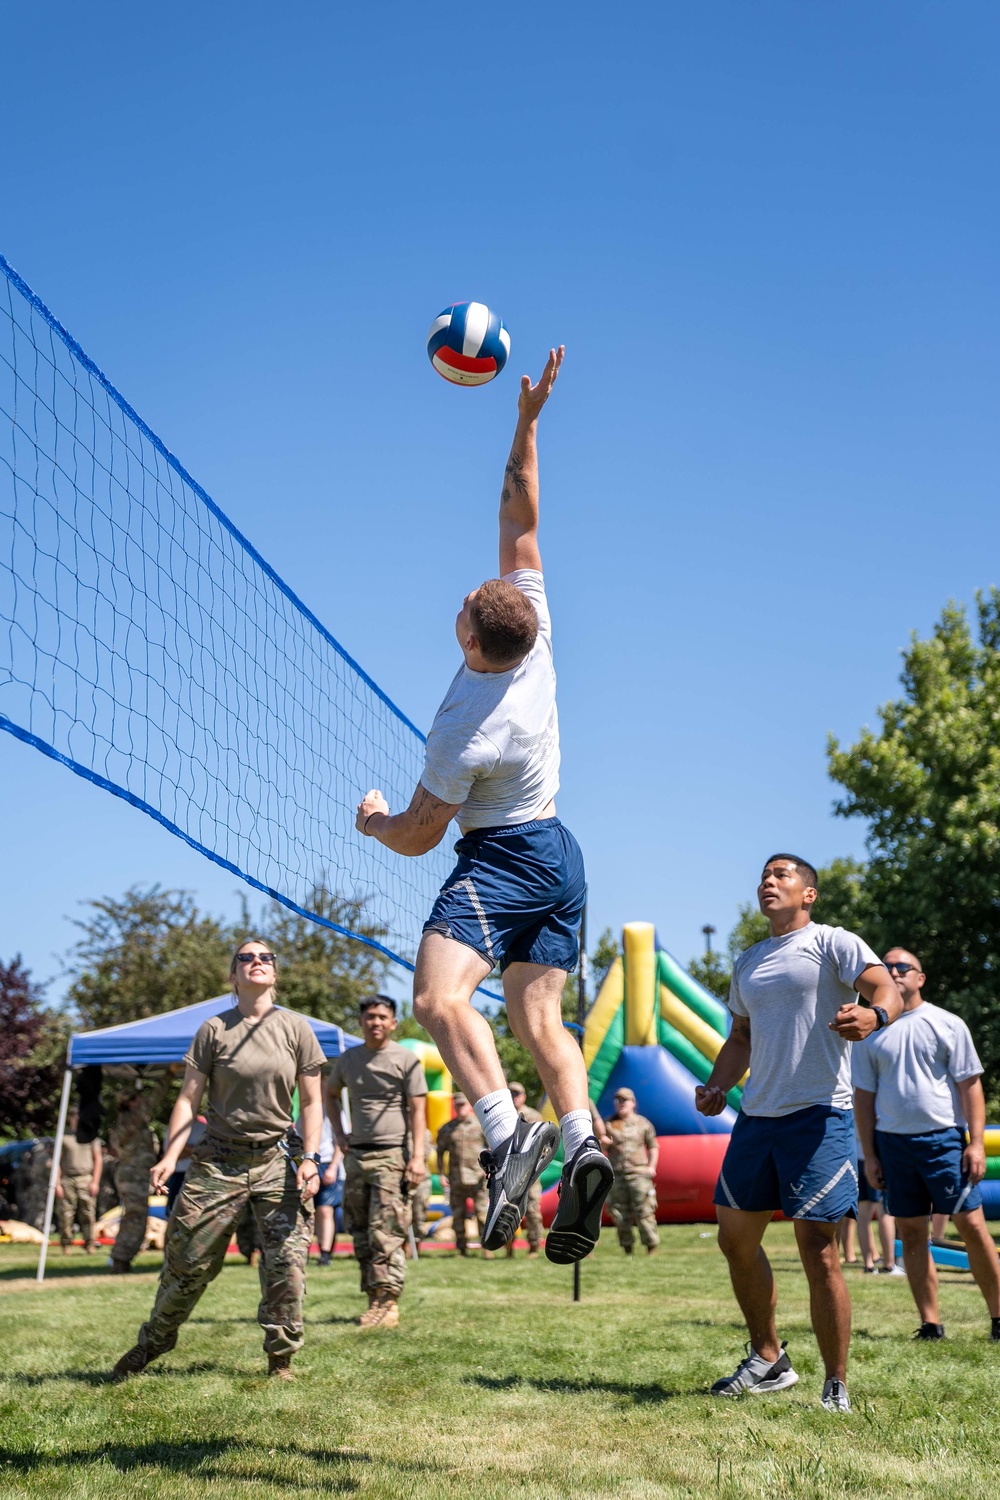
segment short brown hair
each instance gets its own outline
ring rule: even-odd
[[[526,595],[514,585],[501,579],[490,579],[482,584],[470,606],[470,618],[482,654],[491,665],[500,666],[514,665],[530,652],[537,638],[538,620],[534,607]]]

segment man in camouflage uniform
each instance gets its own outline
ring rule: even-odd
[[[656,1197],[654,1183],[658,1154],[657,1138],[652,1124],[636,1112],[635,1092],[628,1088],[620,1088],[615,1095],[616,1113],[606,1121],[606,1127],[610,1140],[606,1149],[615,1171],[615,1181],[608,1203],[622,1249],[629,1256],[633,1251],[633,1224],[649,1254],[654,1253],[659,1243],[656,1219]]]
[[[541,1180],[536,1180],[529,1191],[525,1217],[523,1222],[526,1228],[529,1246],[528,1258],[537,1258],[542,1240],[543,1228],[540,1204],[542,1189]],[[542,1115],[535,1109],[527,1105],[525,1088],[520,1082],[512,1081],[508,1085],[514,1106],[521,1119],[529,1123],[538,1123],[542,1121]],[[513,1239],[507,1245],[506,1252],[507,1258],[513,1258],[515,1252]]]
[[[423,1069],[415,1053],[391,1040],[397,1024],[395,1000],[373,995],[359,1005],[364,1045],[351,1047],[333,1060],[326,1084],[326,1111],[338,1145],[344,1153],[345,1177],[343,1200],[344,1222],[353,1237],[355,1254],[360,1266],[361,1289],[369,1303],[358,1322],[363,1329],[384,1330],[399,1326],[398,1302],[403,1289],[406,1264],[404,1250],[411,1223],[410,1194],[425,1176],[426,1086]],[[349,1097],[351,1129],[347,1135],[341,1113],[341,1091],[346,1088]]]
[[[85,1254],[93,1254],[95,1246],[96,1201],[100,1187],[103,1161],[100,1139],[81,1142],[77,1137],[79,1111],[75,1108],[69,1111],[62,1147],[55,1189],[58,1205],[61,1247],[66,1255],[72,1246],[74,1218],[79,1225],[84,1241]]]
[[[480,1155],[486,1148],[486,1140],[471,1105],[463,1094],[454,1094],[455,1117],[441,1127],[437,1136],[438,1171],[447,1176],[456,1245],[459,1255],[467,1256],[466,1215],[468,1199],[472,1199],[481,1242],[485,1239],[485,1227],[489,1201],[486,1178],[480,1162]],[[492,1259],[493,1253],[484,1249],[483,1258]]]
[[[136,1089],[122,1096],[119,1101],[117,1118],[109,1134],[109,1146],[116,1160],[115,1179],[122,1212],[118,1231],[109,1262],[112,1274],[127,1274],[146,1237],[151,1169],[160,1156],[159,1140],[150,1125],[150,1120],[158,1114],[173,1080],[169,1076],[150,1094]]]

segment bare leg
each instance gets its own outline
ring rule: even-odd
[[[810,1287],[810,1307],[813,1328],[824,1363],[826,1378],[836,1377],[845,1382],[851,1326],[851,1307],[849,1294],[843,1278],[836,1238],[837,1224],[817,1221],[795,1220],[795,1233],[801,1259]]]
[[[943,1245],[945,1242],[949,1216],[945,1214],[933,1213],[931,1219],[931,1240],[934,1245]]]
[[[898,1217],[896,1222],[903,1248],[904,1267],[919,1315],[922,1323],[939,1324],[938,1281],[936,1269],[931,1259],[928,1241],[928,1228],[926,1216],[908,1218]]]
[[[753,1213],[717,1205],[719,1228],[719,1245],[727,1260],[734,1293],[746,1322],[752,1348],[758,1355],[772,1363],[780,1357],[781,1351],[775,1324],[776,1290],[770,1264],[760,1242],[772,1216],[770,1211]]]
[[[472,1103],[507,1086],[489,1024],[470,1002],[475,989],[491,971],[491,965],[473,949],[434,931],[423,935],[418,953],[414,978],[413,1014],[415,1019],[429,1031],[447,1066]]]
[[[991,1318],[1000,1317],[1000,1260],[997,1253],[997,1248],[987,1228],[983,1208],[953,1215],[953,1221],[965,1245],[969,1258],[971,1271],[984,1297]]]
[[[870,1270],[874,1267],[875,1259],[871,1227],[872,1214],[878,1205],[866,1201],[858,1204],[857,1236],[865,1269]]]
[[[576,1040],[562,1024],[561,998],[567,977],[565,971],[535,964],[513,963],[504,972],[503,983],[508,1018],[515,1037],[531,1052],[547,1095],[558,1119],[573,1109],[589,1110],[588,1081],[582,1052]]]
[[[321,1252],[327,1253],[331,1251],[334,1241],[334,1211],[332,1207],[324,1206],[315,1210],[317,1238],[318,1245]]]
[[[892,1215],[886,1212],[883,1205],[878,1204],[878,1229],[882,1252],[883,1263],[886,1270],[894,1269],[896,1264],[895,1253],[896,1231],[896,1222]]]
[[[857,1257],[855,1250],[855,1222],[850,1216],[845,1216],[838,1224],[838,1240],[843,1252],[845,1262],[849,1264],[857,1264]]]

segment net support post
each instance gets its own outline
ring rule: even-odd
[[[72,1069],[67,1061],[64,1077],[46,1201],[42,1241],[35,1281],[40,1285],[44,1280],[46,1260],[53,1215],[56,1183],[68,1109],[72,1079]]]

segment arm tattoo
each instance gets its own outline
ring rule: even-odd
[[[733,1018],[731,1035],[738,1040],[750,1040],[750,1023],[749,1018],[736,1015]]]
[[[440,808],[445,805],[425,788],[421,785],[416,790],[409,809],[409,813],[418,826],[425,827],[437,821]]]
[[[511,497],[511,484],[521,497],[527,495],[527,484],[523,475],[524,461],[521,455],[512,449],[504,473],[504,484],[502,492],[502,502],[507,503]]]

